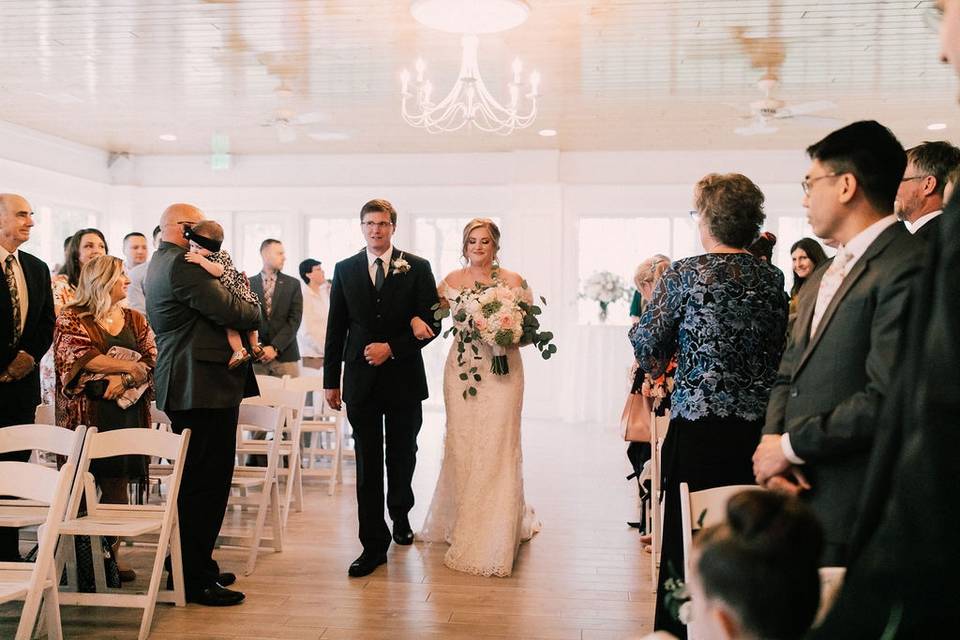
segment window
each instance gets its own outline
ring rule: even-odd
[[[260,255],[260,244],[267,238],[283,239],[283,225],[281,221],[274,222],[242,221],[238,220],[235,224],[236,234],[236,240],[232,243],[237,252],[232,256],[237,269],[245,273],[250,277],[260,272],[263,265]]]
[[[322,262],[328,278],[332,278],[334,264],[356,253],[365,245],[358,217],[340,218],[327,218],[315,217],[308,219],[307,227],[307,245],[305,257],[315,259]]]
[[[98,214],[93,211],[84,209],[58,205],[50,206],[41,205],[35,209],[35,225],[31,231],[31,239],[21,247],[27,252],[35,255],[45,261],[51,269],[63,263],[63,247],[64,239],[72,235],[81,228],[97,228],[98,222]]]
[[[608,271],[621,277],[632,298],[634,290],[633,277],[636,266],[644,259],[658,253],[669,255],[671,247],[681,255],[670,255],[673,260],[696,252],[689,250],[691,223],[687,220],[663,217],[647,218],[596,217],[598,218],[580,218],[578,234],[579,257],[578,270],[580,289],[588,278],[597,272]],[[580,298],[578,302],[578,318],[580,324],[597,324],[599,313],[598,301]],[[609,306],[607,320],[609,324],[629,324],[630,297]]]

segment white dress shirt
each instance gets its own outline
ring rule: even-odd
[[[911,234],[914,234],[927,223],[942,214],[942,210],[937,210],[929,213],[925,214],[913,222],[911,223],[905,221],[905,226]]]
[[[20,322],[19,331],[22,335],[29,307],[28,291],[19,255],[19,248],[12,253],[14,257],[13,266],[14,276],[18,292],[18,296],[20,309]],[[0,270],[4,275],[3,285],[6,286],[5,274],[6,264],[6,259],[11,253],[0,245]]]
[[[370,277],[372,283],[376,284],[376,266],[375,262],[378,257],[383,259],[382,269],[385,279],[389,272],[390,265],[392,258],[393,248],[391,244],[384,252],[381,256],[375,255],[368,247],[366,251],[368,262],[368,268]]]
[[[298,343],[301,357],[324,357],[324,349],[329,307],[329,284],[323,284],[316,293],[307,285],[301,282],[301,286],[303,298],[303,311],[302,320],[297,333]]]
[[[127,274],[130,281],[127,293],[127,306],[140,312],[145,314],[145,294],[143,286],[150,260],[145,261],[145,262],[135,266],[129,270]]]
[[[844,278],[849,274],[853,267],[883,231],[897,222],[896,216],[888,215],[872,224],[863,230],[842,247],[838,247],[838,251],[845,251],[851,255],[844,268],[843,273]],[[789,433],[784,433],[781,439],[781,448],[784,455],[790,462],[796,465],[805,464],[804,460],[797,456],[790,442]]]

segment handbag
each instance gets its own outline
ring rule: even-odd
[[[652,404],[652,398],[645,396],[639,392],[628,394],[621,416],[620,425],[624,440],[628,442],[649,442],[651,435],[650,422],[653,409]]]

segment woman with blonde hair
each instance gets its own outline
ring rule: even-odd
[[[643,309],[652,297],[653,288],[663,272],[670,266],[671,260],[663,254],[656,254],[641,262],[636,268],[634,275],[634,282],[636,289],[630,308],[630,317],[634,324],[640,319]]]
[[[121,259],[110,256],[99,256],[86,263],[80,272],[74,300],[65,306],[56,321],[53,346],[56,370],[56,417],[58,426],[73,429],[81,424],[97,427],[100,432],[116,429],[149,426],[152,372],[157,353],[153,334],[143,314],[120,304],[125,298],[129,281]],[[141,456],[118,456],[92,461],[90,469],[102,493],[103,503],[127,503],[127,486],[130,481],[146,478],[146,459]],[[121,569],[121,580],[131,580],[136,577],[131,570]]]
[[[444,452],[440,475],[421,536],[426,541],[449,544],[443,563],[451,569],[477,575],[506,577],[510,575],[520,543],[531,538],[542,526],[524,497],[521,444],[521,417],[524,387],[523,364],[518,346],[506,347],[509,375],[485,375],[473,385],[477,390],[476,395],[463,395],[462,368],[458,364],[457,344],[453,343],[444,368],[444,397],[446,417],[446,432]],[[498,226],[488,218],[476,218],[464,227],[462,253],[466,266],[447,275],[438,287],[441,304],[449,305],[454,316],[466,306],[460,297],[461,292],[478,287],[509,286],[532,304],[533,297],[520,275],[501,267],[498,259],[501,235]],[[470,360],[477,371],[490,371],[492,350],[485,345],[480,348],[478,360]]]

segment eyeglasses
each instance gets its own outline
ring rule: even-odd
[[[917,180],[924,179],[930,176],[926,175],[919,175],[915,176],[905,177],[901,179],[901,183],[913,180]]]
[[[837,177],[842,174],[834,173],[830,173],[812,178],[806,178],[800,183],[805,196],[809,196],[809,194],[814,183],[824,178]]]
[[[367,231],[371,231],[375,229],[380,230],[385,230],[389,227],[392,226],[392,222],[382,222],[366,221],[361,223]]]

